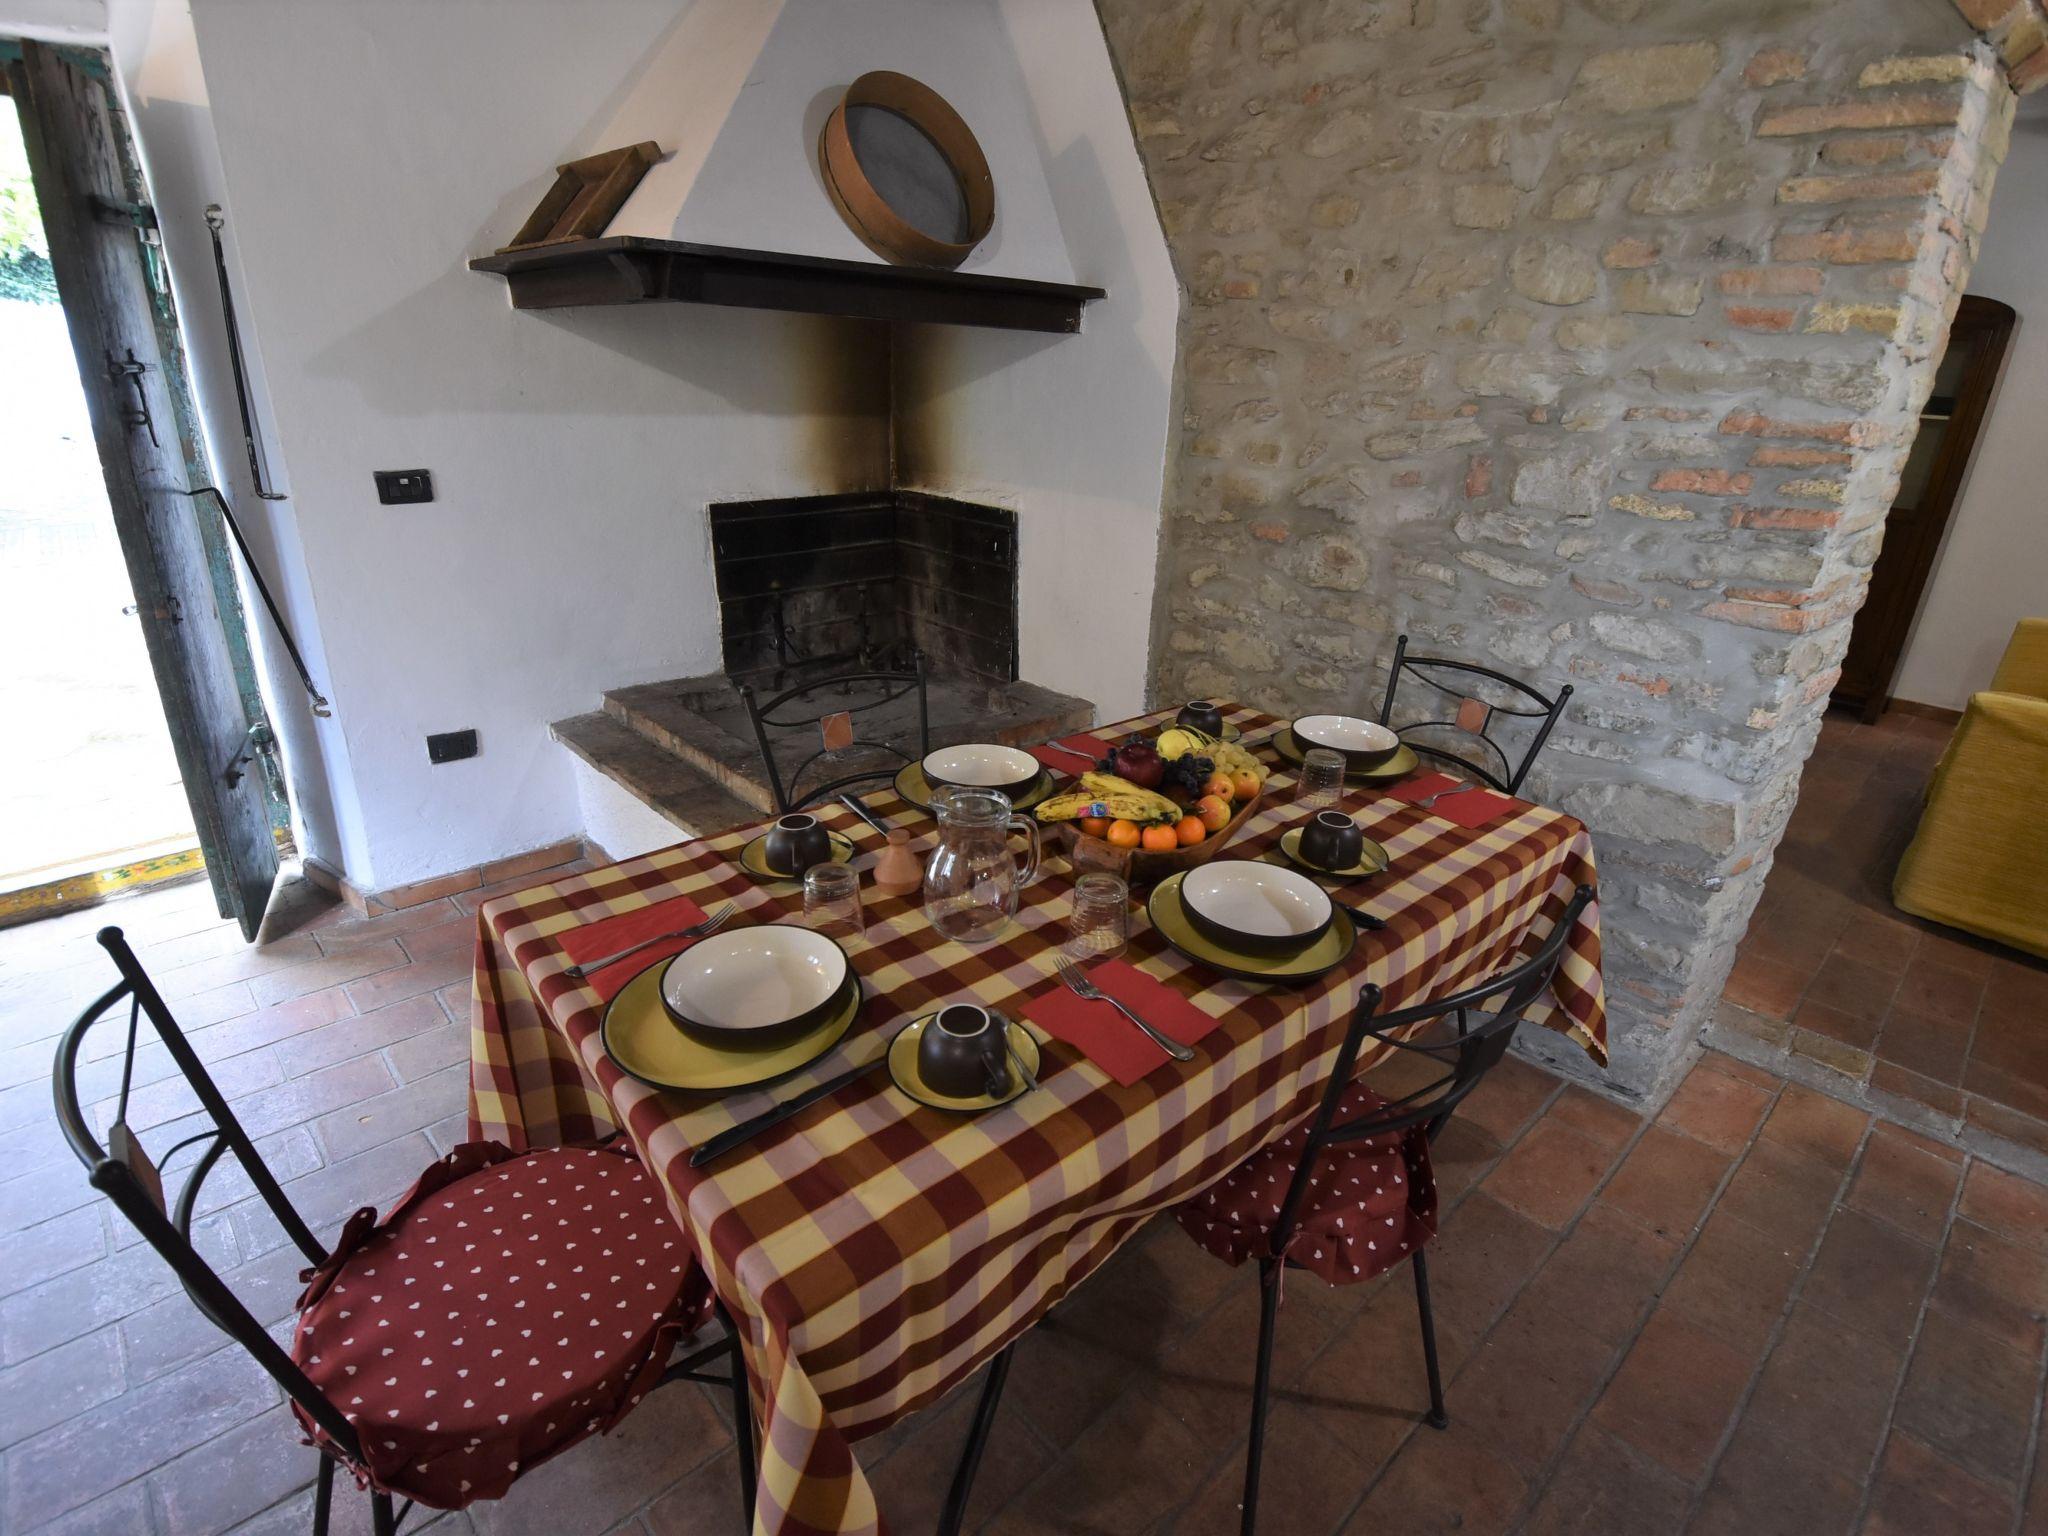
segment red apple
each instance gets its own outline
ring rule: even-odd
[[[1131,783],[1145,789],[1156,789],[1164,779],[1165,765],[1152,743],[1140,741],[1129,743],[1119,748],[1116,753],[1116,772]]]

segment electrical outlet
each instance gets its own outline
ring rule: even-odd
[[[373,471],[380,503],[389,505],[432,502],[434,495],[430,471],[424,469]]]
[[[472,728],[431,735],[426,738],[430,763],[441,764],[474,757],[478,754],[478,736],[476,730]]]

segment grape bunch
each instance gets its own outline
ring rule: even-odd
[[[1192,753],[1167,761],[1161,791],[1171,794],[1177,790],[1191,801],[1202,796],[1204,786],[1215,770],[1212,759]]]

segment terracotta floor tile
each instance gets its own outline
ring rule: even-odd
[[[1906,971],[1919,944],[1920,934],[1909,923],[1885,913],[1862,909],[1852,914],[1836,942],[1835,953],[1893,975],[1901,975]]]
[[[1848,1536],[1861,1501],[1861,1481],[1815,1463],[1744,1418],[1714,1473],[1695,1519],[1686,1529],[1689,1536]]]
[[[2037,1390],[2036,1361],[2013,1352],[1998,1340],[1941,1311],[1928,1312],[1897,1404],[1894,1425],[1986,1480],[2010,1486],[2016,1482],[2024,1463]]]
[[[1304,1536],[1323,1536],[1338,1529],[1364,1492],[1371,1476],[1322,1425],[1317,1412],[1294,1401],[1277,1401],[1270,1415],[1261,1468],[1259,1523],[1262,1530],[1300,1532]],[[1233,1536],[1240,1530],[1246,1455],[1243,1448],[1222,1459],[1188,1505],[1177,1513],[1168,1528],[1177,1536]],[[915,1523],[891,1522],[891,1529],[908,1532],[936,1530],[934,1518]]]
[[[1963,1118],[1966,1100],[1962,1091],[1879,1058],[1873,1065],[1867,1086],[1874,1092],[1904,1102],[1911,1112],[1920,1109],[1930,1110],[1944,1121],[1959,1124]]]
[[[1481,1184],[1484,1191],[1542,1226],[1557,1229],[1566,1226],[1585,1204],[1612,1164],[1615,1148],[1594,1141],[1548,1115],[1521,1137]]]
[[[1508,1056],[1491,1071],[1460,1105],[1456,1118],[1485,1130],[1501,1145],[1511,1144],[1559,1088],[1558,1079],[1515,1056]]]
[[[1950,966],[1928,956],[1915,956],[1904,972],[1893,1007],[1960,1025],[1967,1025],[1975,1020],[1987,982],[1987,974]]]
[[[1857,1211],[1844,1209],[1836,1214],[1815,1257],[1801,1296],[1803,1301],[1870,1335],[1887,1349],[1902,1349],[1911,1336],[1935,1269],[1935,1250],[1893,1227]]]
[[[1440,1204],[1447,1207],[1459,1198],[1489,1170],[1502,1153],[1501,1144],[1490,1132],[1455,1115],[1438,1135],[1431,1149],[1431,1161],[1439,1193]]]
[[[1881,1016],[1849,1012],[1821,1001],[1810,994],[1801,1004],[1791,1020],[1795,1029],[1802,1030],[1866,1053],[1875,1047],[1882,1024]],[[1816,1050],[1815,1058],[1826,1060],[1826,1055]]]
[[[1393,1276],[1306,1369],[1294,1378],[1283,1394],[1288,1400],[1313,1408],[1324,1428],[1344,1446],[1362,1477],[1369,1477],[1419,1425],[1429,1405],[1424,1359],[1412,1287],[1403,1276]],[[1454,1380],[1473,1349],[1469,1336],[1439,1315],[1437,1325],[1440,1366],[1446,1381]]]
[[[1102,1532],[1143,1530],[1186,1501],[1211,1470],[1216,1454],[1177,1418],[1161,1395],[1145,1392],[1127,1392],[1090,1432],[1045,1466],[1040,1476],[997,1514],[987,1529],[1003,1536],[1076,1531]]]
[[[2048,1121],[1975,1094],[1966,1096],[1964,1119],[1970,1128],[1998,1138],[2031,1153],[2048,1156]]]
[[[1967,1057],[1971,1026],[1967,1021],[1962,1023],[1897,1007],[1884,1019],[1875,1048],[1879,1058],[1931,1079],[1951,1085],[1960,1086]]]
[[[870,1481],[884,1520],[893,1532],[935,1531],[977,1404],[983,1378],[979,1372],[934,1411],[918,1417],[927,1421],[870,1473]],[[1037,1476],[1053,1453],[1006,1404],[1000,1404],[976,1474],[968,1509],[968,1529],[993,1515]],[[715,1501],[721,1510],[730,1510],[736,1502],[736,1481],[731,1494]],[[729,1459],[722,1458],[729,1478],[734,1476]]]
[[[652,1536],[731,1536],[732,1531],[743,1528],[734,1449],[729,1446],[666,1491],[640,1517]]]
[[[1882,1440],[1904,1360],[1903,1348],[1895,1352],[1874,1345],[1869,1337],[1808,1306],[1796,1305],[1774,1347],[1745,1411],[1745,1421],[1809,1460],[1860,1483]]]
[[[1907,1434],[1895,1433],[1889,1438],[1878,1472],[1870,1511],[1861,1536],[1922,1536],[1939,1531],[1944,1536],[2004,1536],[2013,1529],[2014,1507],[2011,1492],[1980,1479]]]
[[[1790,1017],[1807,987],[1813,979],[1817,967],[1804,969],[1794,964],[1768,958],[1752,950],[1739,954],[1722,994],[1737,1005],[1771,1018],[1786,1019]]]
[[[1772,1237],[1786,1252],[1806,1252],[1826,1223],[1842,1181],[1841,1171],[1789,1150],[1777,1143],[1760,1140],[1753,1146],[1735,1172],[1717,1206],[1718,1214],[1736,1215]]]
[[[1978,1023],[1963,1077],[1964,1089],[2035,1117],[2048,1117],[2048,1031],[2041,1026],[2044,1015],[2031,1019],[1993,1018],[1987,1013]]]
[[[1514,1304],[1513,1314],[1534,1313],[1558,1320],[1558,1325],[1582,1328],[1608,1343],[1620,1343],[1633,1335],[1644,1304],[1656,1294],[1678,1251],[1677,1242],[1653,1232],[1632,1219],[1595,1204],[1554,1251]]]
[[[1757,1363],[1755,1353],[1738,1351],[1714,1335],[1661,1310],[1648,1323],[1592,1414],[1594,1423],[1636,1447],[1684,1480],[1695,1481],[1704,1473]]]
[[[1512,1527],[1527,1501],[1529,1490],[1524,1478],[1475,1430],[1454,1422],[1446,1432],[1422,1431],[1412,1436],[1345,1528],[1345,1536],[1377,1536],[1397,1531],[1406,1536],[1504,1536]]]
[[[1150,1232],[1110,1258],[1099,1271],[1061,1303],[1017,1345],[1005,1390],[1003,1412],[1021,1414],[1046,1442],[1058,1448],[1069,1443],[1114,1402],[1137,1373],[1157,1370],[1181,1334],[1181,1317],[1166,1305],[1159,1264],[1150,1252],[1157,1240]],[[1231,1291],[1257,1292],[1254,1269],[1231,1267],[1198,1249],[1176,1227],[1164,1235],[1176,1241],[1161,1248],[1183,1247],[1216,1272]],[[1216,1336],[1249,1360],[1256,1333],[1239,1343]]]
[[[1801,1153],[1831,1167],[1846,1168],[1854,1157],[1870,1117],[1848,1105],[1795,1084],[1788,1084],[1765,1124],[1761,1139]]]
[[[1468,1334],[1477,1337],[1499,1316],[1538,1270],[1556,1238],[1553,1233],[1481,1191],[1467,1198],[1444,1222],[1439,1237],[1427,1250],[1432,1293],[1439,1319]]]
[[[1477,1430],[1480,1439],[1533,1479],[1560,1448],[1615,1362],[1616,1347],[1582,1328],[1518,1308],[1500,1323],[1460,1373],[1446,1400],[1452,1422]]]
[[[1897,1227],[1922,1243],[1939,1243],[1963,1171],[1945,1157],[1926,1149],[1934,1144],[1888,1125],[1875,1125],[1858,1166],[1846,1204]]]
[[[1589,1423],[1578,1432],[1525,1527],[1526,1536],[1644,1536],[1681,1530],[1691,1493],[1690,1488],[1658,1463]]]
[[[1637,1110],[1573,1083],[1553,1102],[1546,1114],[1546,1121],[1564,1124],[1602,1146],[1617,1150],[1635,1134],[1643,1120]]]
[[[1806,1258],[1805,1250],[1790,1251],[1768,1235],[1726,1212],[1717,1211],[1711,1216],[1663,1294],[1659,1315],[1673,1312],[1739,1350],[1760,1351],[1778,1320]]]
[[[1959,1213],[1973,1221],[2000,1233],[2007,1238],[2048,1252],[2048,1187],[2026,1180],[1979,1160],[1971,1162],[1964,1179]]]
[[[1679,1131],[1731,1156],[1745,1146],[1774,1098],[1774,1090],[1736,1079],[1711,1066],[1696,1065],[1666,1104],[1658,1118],[1660,1124]]]
[[[1655,1125],[1642,1136],[1600,1194],[1600,1203],[1631,1215],[1653,1229],[1672,1237],[1682,1237],[1697,1223],[1728,1165],[1728,1157],[1701,1143]]]
[[[2043,1342],[2044,1319],[2048,1319],[2048,1254],[2021,1245],[1967,1220],[1958,1220],[1950,1231],[1931,1296],[1933,1306],[1997,1337],[2020,1354],[2037,1354]]]
[[[1874,1020],[1880,1018],[1888,1011],[1899,988],[1898,975],[1836,952],[1823,961],[1806,993],[1806,999],[1857,1017]]]

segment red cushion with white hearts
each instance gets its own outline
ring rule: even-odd
[[[1400,1263],[1435,1235],[1437,1198],[1424,1130],[1417,1127],[1364,1141],[1326,1146],[1310,1176],[1310,1184],[1282,1258],[1334,1284],[1362,1282]],[[1271,1236],[1284,1197],[1307,1143],[1306,1123],[1264,1148],[1177,1211],[1177,1219],[1198,1245],[1235,1266],[1250,1258],[1272,1257]],[[1335,1123],[1358,1119],[1386,1102],[1361,1083],[1354,1083],[1341,1098]]]
[[[678,1337],[701,1321],[710,1306],[709,1287],[655,1182],[622,1139],[603,1147],[549,1149],[516,1155],[497,1143],[466,1143],[432,1166],[382,1222],[367,1207],[351,1217],[328,1262],[307,1273],[293,1358],[357,1429],[370,1485],[442,1509],[502,1495],[521,1471],[619,1419],[658,1379]]]

